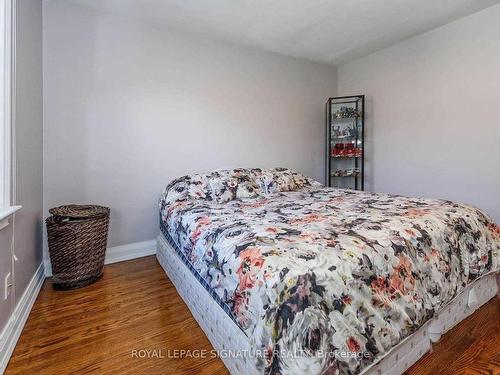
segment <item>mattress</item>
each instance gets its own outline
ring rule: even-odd
[[[207,336],[213,347],[217,356],[221,359],[232,375],[256,375],[261,373],[254,365],[252,345],[248,337],[214,298],[210,290],[203,286],[190,268],[164,235],[160,234],[157,240],[157,259],[198,323]],[[437,342],[441,336],[498,294],[497,274],[489,273],[470,284],[446,306],[414,333],[395,346],[376,362],[372,364],[363,370],[362,375],[400,375],[415,363],[432,348],[432,343]]]
[[[185,267],[212,300],[246,339],[253,355],[247,356],[258,373],[361,373],[388,356],[394,348],[406,342],[419,346],[419,351],[409,350],[412,356],[431,347],[429,339],[414,339],[439,313],[478,280],[498,270],[498,253],[500,246],[500,230],[482,211],[470,206],[453,202],[325,188],[313,180],[287,169],[239,169],[184,177],[173,181],[165,190],[160,201],[161,229]],[[415,358],[404,358],[408,363]]]

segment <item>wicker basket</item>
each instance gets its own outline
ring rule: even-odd
[[[107,240],[109,220],[109,208],[100,206],[84,205],[65,205],[48,210],[52,216],[46,219],[50,259],[52,267],[54,290],[65,290],[79,288],[91,284],[102,277]]]

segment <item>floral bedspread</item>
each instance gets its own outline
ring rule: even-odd
[[[417,329],[470,282],[491,271],[497,270],[500,247],[500,228],[478,209],[467,205],[441,200],[408,198],[400,196],[326,188],[308,178],[286,169],[240,169],[184,177],[173,181],[166,189],[160,202],[161,219],[171,237],[199,273],[230,308],[237,322],[250,339],[255,350],[264,354],[254,356],[262,373],[327,374],[357,374]]]

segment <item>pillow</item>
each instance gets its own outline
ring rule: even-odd
[[[308,187],[321,187],[320,183],[293,170],[286,168],[275,168],[262,171],[261,179],[262,183],[260,183],[265,194],[269,194],[279,192],[296,191]]]
[[[264,169],[260,168],[246,169],[239,168],[230,170],[220,170],[204,174],[197,174],[184,176],[174,180],[167,186],[162,195],[160,202],[160,208],[163,209],[166,205],[170,205],[177,201],[190,200],[204,200],[215,201],[222,203],[237,199],[250,198],[254,198],[264,194],[299,190],[308,187],[318,187],[322,185],[309,178],[290,169],[284,168],[280,168]]]
[[[210,189],[208,175],[200,174],[195,175],[189,175],[178,178],[169,183],[165,189],[160,200],[160,209],[175,202],[190,199],[197,199],[212,200],[212,190]]]
[[[245,198],[254,198],[260,195],[260,190],[258,185],[249,170],[243,169],[236,169],[232,170],[221,170],[212,173],[209,178],[209,182],[214,199],[220,203],[223,203],[231,200]]]

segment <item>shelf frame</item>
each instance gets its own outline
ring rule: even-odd
[[[351,96],[342,96],[329,98],[326,103],[325,119],[326,127],[326,157],[325,186],[332,187],[332,178],[347,177],[355,177],[354,186],[354,190],[364,190],[365,146],[365,95],[353,95]],[[357,148],[360,140],[361,142],[361,156],[348,156],[350,155],[335,156],[331,155],[332,140],[339,139],[354,139]],[[333,176],[331,171],[332,159],[354,159],[354,168],[359,168],[360,172],[358,176]],[[347,120],[354,121],[359,134],[348,137],[332,137],[331,131],[332,129],[332,124]],[[333,118],[332,104],[353,106],[356,113],[359,113],[359,116]]]

